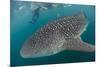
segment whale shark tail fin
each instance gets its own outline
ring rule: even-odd
[[[94,52],[95,50],[95,46],[82,41],[81,38],[72,38],[74,39],[66,40],[68,41],[63,44],[63,48],[66,50],[70,50],[79,51],[90,52]]]

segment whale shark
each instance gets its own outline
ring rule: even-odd
[[[20,51],[20,53],[21,57],[26,58],[33,58],[44,57],[53,55],[63,51],[66,50],[80,51],[87,52],[94,52],[95,50],[95,46],[91,44],[87,43],[82,40],[80,36],[81,36],[84,31],[86,31],[86,28],[88,25],[87,19],[84,13],[82,12],[80,12],[74,15],[66,16],[65,16],[58,18],[54,20],[50,21],[39,29],[30,37],[25,41]]]

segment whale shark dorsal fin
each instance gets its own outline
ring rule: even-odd
[[[96,51],[95,50],[95,49],[94,45],[92,45],[82,41],[82,40],[79,36],[78,38],[74,38],[67,40],[66,41],[63,45],[63,48],[65,48],[65,50],[73,50],[76,51],[74,50],[79,51],[92,52]]]

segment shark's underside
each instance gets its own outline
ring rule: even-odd
[[[95,47],[93,45],[86,43],[81,40],[80,35],[86,30],[86,26],[88,25],[85,15],[84,16],[83,12],[79,12],[81,13],[71,16],[66,16],[62,17],[50,22],[46,25],[45,25],[34,34],[33,33],[32,37],[27,40],[21,50],[20,53],[23,58],[31,58],[40,57],[53,55],[60,52],[64,50],[71,50],[82,51],[91,52],[95,51]]]

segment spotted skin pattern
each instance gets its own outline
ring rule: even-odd
[[[43,57],[53,55],[58,53],[64,50],[72,50],[81,51],[92,52],[96,49],[95,48],[93,45],[86,43],[81,40],[80,36],[86,29],[87,24],[88,24],[83,12],[81,12],[77,14],[72,16],[65,16],[52,21],[45,25],[40,29],[30,38],[26,41],[21,50],[20,53],[23,58],[30,58]]]

